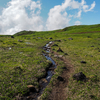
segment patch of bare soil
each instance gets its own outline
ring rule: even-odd
[[[68,82],[70,75],[73,71],[72,64],[71,66],[70,62],[63,57],[62,57],[59,59],[63,61],[65,65],[64,70],[62,74],[63,75],[59,75],[65,80],[63,81],[59,81],[57,80],[53,87],[51,94],[49,96],[48,100],[63,100],[67,99],[67,88]],[[53,53],[56,54],[57,56],[57,53]]]

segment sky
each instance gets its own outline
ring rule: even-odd
[[[29,31],[48,31],[53,30],[62,29],[69,26],[78,25],[85,25],[100,24],[100,0],[0,0],[0,34],[3,35],[12,35],[20,31],[26,30]]]

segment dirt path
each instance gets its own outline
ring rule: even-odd
[[[57,81],[53,87],[53,89],[50,95],[49,96],[48,100],[65,100],[67,97],[67,88],[68,82],[70,75],[73,71],[73,67],[72,66],[69,62],[68,60],[67,60],[63,57],[61,57],[60,60],[62,60],[64,63],[66,67],[65,69],[64,67],[64,70],[62,74],[63,75],[59,75],[65,80],[61,82],[62,81]],[[54,52],[54,56],[56,54],[57,55],[59,54],[55,53]]]

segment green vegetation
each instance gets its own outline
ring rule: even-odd
[[[1,35],[0,38],[0,100],[12,100],[16,97],[14,96],[20,95],[20,96],[24,94],[29,91],[28,90],[27,85],[34,85],[35,89],[39,89],[39,86],[38,79],[44,76],[46,72],[46,70],[50,65],[51,62],[48,62],[46,58],[43,56],[42,52],[45,51],[41,48],[50,41],[56,41],[53,43],[59,45],[57,46],[53,46],[52,44],[51,48],[53,52],[57,52],[60,56],[61,54],[66,60],[68,59],[73,67],[74,72],[70,74],[69,82],[66,93],[68,96],[68,100],[100,100],[100,93],[99,95],[100,89],[100,24],[96,25],[87,25],[73,26],[69,27],[59,30],[53,31],[41,32],[23,31],[13,35],[14,39],[13,37],[12,39],[10,35],[5,36]],[[59,76],[63,71],[62,67],[66,66],[65,65],[64,62],[59,59],[60,58],[54,57],[53,53],[48,54],[54,59],[58,65],[56,70],[55,71],[56,73],[52,78],[49,84],[45,90],[42,96],[42,98],[47,98],[49,93],[52,91],[53,84],[55,83],[57,76]],[[87,82],[78,82],[74,80],[73,81],[72,75],[79,72],[81,71],[85,74],[88,79]],[[58,52],[57,51],[60,47],[63,51],[64,52]],[[86,64],[79,63],[82,61],[86,61]],[[54,40],[61,40],[61,42],[57,41]],[[64,54],[67,53],[68,55]]]

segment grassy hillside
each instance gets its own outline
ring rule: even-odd
[[[16,35],[11,36],[9,35],[5,36],[1,35],[0,38],[0,100],[15,100],[13,99],[17,97],[15,96],[21,96],[29,91],[27,87],[29,85],[33,85],[38,91],[39,87],[38,79],[45,76],[46,70],[51,64],[51,62],[46,59],[41,52],[45,52],[42,48],[44,45],[50,41],[55,41],[54,43],[54,44],[58,44],[55,46],[51,45],[51,50],[53,51],[49,54],[54,60],[57,64],[57,68],[55,71],[56,74],[53,76],[48,86],[45,90],[42,96],[43,99],[47,99],[49,94],[52,92],[53,86],[53,85],[57,79],[57,76],[61,75],[63,72],[62,67],[66,66],[65,65],[64,62],[59,59],[59,57],[55,57],[55,54],[61,55],[67,60],[68,60],[73,67],[73,71],[74,72],[70,73],[70,77],[68,83],[69,83],[66,88],[66,92],[67,98],[66,100],[96,100],[100,100],[100,93],[99,95],[100,89],[100,24],[96,25],[88,25],[72,26],[59,30],[42,32],[28,31],[24,31],[14,34]],[[81,71],[85,74],[88,79],[87,82],[78,82],[74,80],[73,81],[72,75],[79,72]],[[58,52],[56,51],[60,48],[61,48],[63,52]],[[82,64],[81,61],[86,61],[86,64]],[[56,41],[56,40],[61,40],[61,42]]]

